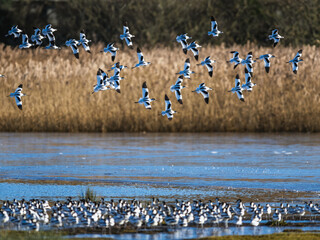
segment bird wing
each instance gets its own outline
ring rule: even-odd
[[[184,70],[190,69],[190,62],[189,57],[185,62],[184,66]]]
[[[236,77],[235,80],[235,87],[241,86],[240,85],[240,78]]]
[[[302,50],[299,50],[294,58],[295,60],[299,60],[302,55]]]
[[[103,81],[102,71],[100,68],[97,73],[97,85],[102,85]]]
[[[175,84],[176,85],[181,85],[183,81],[183,76],[179,76]]]
[[[123,34],[125,34],[129,33],[129,27],[125,26],[123,26]]]
[[[250,73],[246,71],[245,74],[245,80],[246,84],[250,82],[251,82],[251,74]]]
[[[217,23],[214,19],[214,21],[211,21],[211,29],[212,31],[217,29]]]
[[[171,110],[171,102],[168,98],[168,100],[165,100],[165,107],[166,111],[169,110]]]
[[[87,42],[82,42],[82,45],[85,50],[86,51],[90,51],[90,48]]]
[[[298,69],[298,63],[294,62],[292,64],[293,72],[296,72]]]
[[[140,63],[141,62],[145,59],[144,58],[142,52],[137,52],[138,58]]]
[[[213,68],[211,64],[206,64],[205,66],[207,67],[208,71],[208,72],[212,72],[213,70]]]
[[[73,54],[75,54],[79,53],[79,52],[78,48],[76,44],[73,44],[70,46],[73,52]]]
[[[243,95],[241,90],[239,90],[236,92],[239,99],[244,99]]]
[[[276,29],[275,29],[272,31],[272,35],[274,35],[278,34],[278,30]]]
[[[125,40],[128,46],[132,46],[133,45],[130,37],[126,37]]]
[[[270,59],[267,57],[262,58],[264,59],[264,63],[265,67],[270,67]]]
[[[178,101],[181,100],[182,100],[181,90],[180,92],[180,90],[176,90],[175,93],[175,95]]]
[[[191,48],[192,53],[193,51],[194,56],[200,55],[199,54],[199,50],[195,48]]]
[[[145,98],[149,98],[149,92],[147,87],[146,86],[145,84],[142,88],[142,97]]]
[[[22,44],[28,43],[28,35],[26,34],[22,34]]]
[[[188,45],[186,41],[185,40],[181,40],[181,44],[183,49],[187,48]]]
[[[48,38],[50,42],[53,41],[55,41],[55,37],[53,33],[51,32],[50,31],[47,35]]]
[[[233,54],[233,58],[238,58],[239,57],[239,53],[236,51],[234,51]]]
[[[250,63],[246,63],[246,67],[249,72],[252,72],[253,70],[252,64]]]
[[[19,108],[22,109],[22,101],[20,96],[15,96],[16,103]]]
[[[15,91],[15,93],[20,93],[22,90],[23,85],[21,83]]]
[[[209,98],[209,93],[205,90],[201,90],[201,94],[202,94],[204,98]]]
[[[151,105],[150,102],[144,102],[144,105],[146,109],[151,109]]]

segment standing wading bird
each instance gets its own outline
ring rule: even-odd
[[[183,70],[178,73],[175,74],[183,75],[186,78],[190,79],[190,75],[196,72],[190,70],[190,60],[191,59],[187,58],[184,65],[184,70]]]
[[[252,52],[249,52],[246,58],[247,59],[242,60],[241,63],[243,65],[245,65],[248,71],[251,75],[252,77],[253,75],[253,66],[252,64],[257,61],[253,60],[253,57]]]
[[[135,68],[142,66],[146,66],[152,63],[148,62],[147,63],[144,59],[143,55],[139,47],[137,47],[137,54],[139,61],[140,62],[133,67],[132,68],[132,69]]]
[[[242,60],[239,56],[239,53],[236,51],[231,51],[232,52],[229,52],[233,54],[233,57],[228,61],[226,62],[229,63],[234,63],[235,65],[234,64],[234,69],[241,63],[243,59]]]
[[[129,27],[127,26],[128,24],[126,23],[123,27],[123,34],[120,35],[120,39],[123,40],[123,39],[125,40],[127,45],[132,49],[133,49],[133,46],[131,38],[135,37],[135,36],[129,33]]]
[[[78,42],[78,45],[81,45],[81,43],[86,52],[91,53],[89,45],[89,42],[91,42],[91,40],[88,40],[86,37],[84,30],[83,29],[80,33],[80,38]]]
[[[22,44],[19,45],[20,50],[21,49],[25,49],[29,48],[33,46],[33,44],[29,43],[29,40],[28,35],[22,32],[21,35],[22,33]]]
[[[9,33],[4,36],[7,37],[11,35],[13,35],[15,39],[16,38],[20,37],[20,33],[22,33],[22,30],[18,28],[18,25],[16,25],[12,27],[8,32]]]
[[[264,61],[265,69],[267,73],[269,73],[270,67],[270,58],[274,58],[276,56],[269,54],[263,54],[265,55],[261,55],[258,59],[257,57],[257,60],[261,60],[263,59]]]
[[[187,41],[188,39],[192,39],[191,37],[187,36],[187,33],[181,35],[179,35],[176,37],[176,41],[179,43],[180,42],[182,46],[183,51],[186,55],[187,53],[187,48],[188,44]]]
[[[195,59],[198,61],[199,55],[199,50],[196,48],[202,47],[199,45],[194,41],[188,45],[186,49],[187,50],[191,50],[193,54]]]
[[[16,89],[14,93],[9,93],[11,94],[7,97],[11,96],[9,97],[15,97],[16,102],[17,106],[21,111],[22,109],[22,102],[21,97],[25,96],[27,95],[22,93],[23,84],[20,84],[17,89]]]
[[[251,75],[245,67],[245,84],[242,85],[242,90],[246,90],[250,92],[252,91],[253,86],[257,85],[256,84],[251,82],[252,78]]]
[[[209,55],[206,59],[199,64],[196,65],[199,65],[206,66],[208,70],[209,76],[212,77],[213,69],[212,63],[213,63],[217,62],[215,60],[211,60]]]
[[[120,50],[119,49],[119,48],[114,47],[114,43],[110,43],[106,45],[108,46],[102,51],[100,52],[106,52],[104,53],[110,52],[111,54],[111,60],[114,61],[116,56],[116,51]]]
[[[302,58],[301,60],[302,53],[302,49],[300,49],[297,53],[295,57],[291,60],[288,62],[286,63],[292,63],[293,73],[297,74],[298,67],[298,63],[304,60]]]
[[[42,43],[42,39],[46,38],[45,37],[41,35],[41,30],[39,28],[33,27],[34,31],[34,33],[31,37],[31,41],[34,42],[36,47],[40,46]]]
[[[242,90],[240,82],[239,74],[237,74],[235,80],[235,87],[228,91],[229,92],[235,93],[236,92],[239,99],[244,102],[245,101],[242,93]]]
[[[162,111],[161,115],[162,113],[162,117],[163,116],[167,115],[167,118],[171,121],[173,117],[173,113],[174,114],[178,112],[172,110],[172,107],[171,102],[166,94],[165,95],[165,111]]]
[[[273,46],[275,47],[277,45],[281,38],[285,38],[284,37],[279,35],[278,32],[277,28],[276,30],[275,28],[272,32],[272,34],[268,36],[269,38],[269,40],[273,40],[274,42]]]
[[[71,40],[67,40],[65,44],[66,46],[71,47],[72,50],[74,55],[78,60],[79,58],[79,50],[77,46],[80,43],[74,39],[69,39]]]
[[[212,90],[212,89],[206,86],[205,87],[205,83],[201,83],[198,88],[195,88],[197,89],[191,92],[201,93],[203,95],[204,99],[207,104],[209,103],[209,95],[208,91],[211,90]]]
[[[149,96],[149,92],[147,87],[146,82],[143,82],[142,87],[142,98],[140,98],[138,102],[136,102],[134,103],[144,104],[144,105],[146,109],[150,109],[151,111],[151,102],[156,100],[153,98],[150,99]]]
[[[98,84],[94,85],[94,88],[92,94],[96,92],[101,91],[107,90],[109,89],[107,82],[107,74],[105,78],[104,77],[102,73],[103,71],[99,68],[98,72],[97,73],[97,83]]]
[[[182,97],[181,90],[186,87],[185,86],[181,86],[181,85],[183,81],[183,75],[180,75],[178,78],[178,79],[175,84],[170,87],[171,92],[175,92],[175,95],[177,99],[180,104],[183,104],[182,99]]]
[[[209,37],[211,34],[214,38],[215,37],[219,36],[219,34],[224,33],[218,30],[218,25],[214,17],[212,15],[211,17],[211,31],[208,32]]]

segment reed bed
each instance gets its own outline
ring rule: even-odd
[[[134,69],[130,69],[137,61],[136,51],[125,48],[118,52],[116,60],[129,67],[120,73],[125,79],[121,81],[121,94],[111,90],[90,94],[96,81],[96,74],[99,67],[106,71],[112,64],[110,55],[98,52],[104,48],[102,44],[91,46],[92,54],[87,53],[80,49],[80,60],[75,59],[68,47],[59,51],[41,49],[29,50],[12,49],[0,44],[0,73],[5,74],[8,78],[1,78],[0,96],[2,96],[2,105],[0,109],[0,131],[112,132],[116,131],[137,132],[143,131],[152,132],[278,132],[282,131],[301,132],[320,132],[320,68],[319,48],[312,46],[303,46],[303,61],[299,66],[298,75],[293,74],[291,64],[285,63],[294,57],[299,49],[290,47],[262,48],[249,43],[244,46],[235,45],[230,48],[223,46],[207,46],[200,49],[200,61],[209,55],[218,62],[214,65],[213,77],[210,78],[204,66],[196,66],[196,62],[191,53],[184,55],[180,47],[172,48],[160,47],[149,49],[142,49],[146,60],[152,62],[151,66]],[[265,73],[263,61],[257,62],[254,66],[253,82],[257,84],[251,93],[244,92],[245,102],[239,101],[236,95],[228,92],[234,85],[235,74],[239,73],[242,83],[244,82],[244,66],[234,69],[232,65],[225,62],[231,57],[230,50],[238,50],[243,58],[251,50],[256,58],[261,54],[272,53],[277,57],[272,60],[270,74]],[[197,72],[183,82],[187,88],[182,90],[184,105],[179,104],[169,87],[174,84],[178,77],[175,73],[183,69],[184,61],[188,56],[191,61],[191,70]],[[142,96],[141,85],[146,80],[150,95],[158,100],[152,103],[152,110],[146,110],[142,105],[133,103]],[[20,83],[24,84],[23,92],[30,96],[23,97],[23,111],[18,110],[14,99],[5,97],[14,90]],[[165,93],[169,96],[174,110],[178,111],[171,122],[160,114],[165,107],[164,98]],[[202,95],[190,92],[203,82],[214,90],[210,92],[210,101],[208,105],[204,102]]]

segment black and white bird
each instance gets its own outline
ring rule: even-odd
[[[41,30],[39,28],[33,27],[34,31],[34,33],[31,37],[31,41],[35,44],[36,47],[40,46],[42,43],[42,41],[45,37],[41,35]]]
[[[237,74],[235,80],[235,87],[228,91],[228,92],[237,93],[238,98],[242,101],[244,102],[245,101],[244,98],[242,91],[241,85],[240,81],[239,74]]]
[[[184,53],[187,54],[187,47],[188,45],[187,40],[189,39],[193,39],[187,35],[187,33],[184,34],[180,35],[179,34],[176,38],[176,41],[179,43],[181,43],[182,47]]]
[[[111,54],[111,60],[114,61],[116,56],[116,52],[120,49],[115,47],[114,48],[114,43],[108,43],[106,49],[105,47],[103,51],[100,52],[104,52],[106,53],[110,52]]]
[[[175,92],[175,97],[176,95],[177,100],[181,105],[182,103],[183,105],[182,98],[181,90],[186,87],[181,85],[183,81],[183,75],[180,75],[178,78],[178,79],[175,84],[170,87],[171,92]]]
[[[261,55],[258,59],[257,57],[257,60],[264,60],[264,64],[266,72],[269,73],[270,67],[270,59],[275,57],[274,55],[270,54],[263,54],[265,55]]]
[[[55,39],[54,32],[58,30],[51,27],[53,26],[50,24],[49,24],[42,30],[42,34],[48,38],[49,42],[55,41]]]
[[[120,62],[115,63],[113,66],[112,66],[110,70],[107,71],[111,71],[114,70],[114,75],[120,74],[120,73],[124,68],[128,68],[127,66],[121,65],[120,66]]]
[[[172,107],[171,102],[168,97],[169,96],[165,95],[165,111],[162,111],[162,116],[165,116],[165,114],[170,121],[173,119],[173,115],[178,112],[172,110]]]
[[[0,74],[1,79],[2,78],[6,78],[6,76],[2,74]]]
[[[121,68],[122,70],[124,67],[122,69],[120,63],[116,63],[114,67],[113,66],[114,74],[112,77],[108,78],[108,80],[110,84],[112,87],[113,88],[119,93],[121,93],[120,86],[120,80],[125,79],[122,77],[120,77]]]
[[[146,109],[150,109],[151,111],[151,102],[156,100],[153,98],[150,99],[149,97],[149,93],[146,82],[143,82],[142,87],[142,98],[140,98],[138,102],[136,102],[134,103],[144,104],[144,105]]]
[[[98,84],[94,85],[94,88],[92,94],[96,92],[102,91],[110,89],[108,85],[109,85],[107,79],[108,74],[107,76],[107,74],[103,75],[104,71],[103,70],[99,68],[98,72],[97,73],[97,83]]]
[[[190,79],[190,75],[196,72],[190,70],[190,60],[191,59],[187,58],[184,65],[184,70],[183,70],[178,73],[175,74],[183,75],[186,78]]]
[[[11,96],[9,97],[15,97],[16,102],[17,106],[21,111],[22,109],[22,102],[21,98],[24,96],[25,96],[27,95],[22,93],[23,84],[20,84],[17,89],[16,89],[14,93],[9,93],[11,94],[7,97]]]
[[[209,95],[208,91],[211,90],[212,90],[212,89],[206,86],[205,87],[205,83],[201,83],[198,88],[195,88],[197,89],[191,92],[201,93],[203,95],[204,99],[207,104],[209,103]]]
[[[212,64],[216,62],[215,60],[211,60],[209,55],[208,57],[204,59],[205,60],[200,63],[201,64],[196,64],[199,65],[206,66],[208,70],[209,76],[212,77],[213,69],[213,68]]]
[[[91,53],[89,45],[89,42],[91,42],[91,40],[88,40],[86,37],[84,30],[83,29],[80,33],[80,38],[78,42],[78,45],[82,45],[86,52]]]
[[[186,50],[191,50],[193,54],[195,59],[198,61],[199,56],[199,52],[198,48],[200,47],[202,47],[195,42],[194,40],[193,42],[192,42],[187,46]]]
[[[127,45],[132,49],[133,49],[133,45],[132,40],[131,38],[135,37],[134,35],[130,34],[129,29],[128,25],[127,27],[128,24],[126,23],[123,27],[123,34],[120,35],[120,39],[123,40],[125,40]]]
[[[211,31],[208,32],[209,37],[211,34],[214,38],[215,37],[219,36],[219,34],[224,33],[218,30],[218,25],[214,17],[212,15],[211,17]]]
[[[29,40],[28,35],[22,32],[21,35],[22,33],[22,44],[19,45],[19,48],[22,49],[27,49],[33,46],[33,44],[29,43]]]
[[[277,29],[275,29],[273,30],[271,35],[269,35],[269,40],[273,40],[274,42],[273,46],[275,47],[279,42],[281,38],[285,38],[282,36],[280,36]]]
[[[293,73],[297,74],[298,68],[298,63],[304,60],[302,58],[301,60],[302,53],[302,49],[300,49],[297,53],[295,57],[291,60],[288,62],[286,63],[292,63]]]
[[[69,47],[71,47],[73,53],[76,58],[79,59],[79,51],[78,46],[79,42],[77,40],[73,39],[70,39],[66,41],[65,45]]]
[[[142,66],[147,66],[152,63],[148,62],[147,63],[144,59],[144,57],[139,47],[137,47],[137,54],[139,62],[133,67],[131,68],[136,68]]]
[[[252,52],[249,52],[246,58],[247,59],[242,60],[241,63],[243,65],[245,65],[248,71],[251,75],[252,77],[253,75],[253,63],[257,62],[254,59],[253,61],[253,57]]]
[[[234,69],[241,63],[243,59],[242,60],[239,56],[239,52],[235,51],[233,51],[229,52],[233,54],[233,57],[228,61],[226,62],[229,63],[234,63],[235,65],[234,64]]]
[[[13,35],[15,39],[16,38],[20,37],[20,35],[23,31],[17,27],[19,26],[17,25],[13,26],[12,27],[8,32],[9,33],[4,36],[7,37],[11,35]]]
[[[245,67],[245,84],[242,85],[242,90],[248,90],[246,91],[251,92],[253,87],[257,84],[253,83],[252,83],[251,79],[252,81],[252,79],[251,75]]]

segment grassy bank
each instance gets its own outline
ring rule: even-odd
[[[320,69],[316,67],[320,62],[317,47],[303,46],[303,61],[299,66],[298,75],[292,73],[291,64],[285,63],[294,57],[298,49],[280,47],[274,48],[260,48],[249,44],[245,46],[222,47],[201,47],[200,52],[200,60],[209,55],[218,62],[214,65],[213,77],[209,78],[206,67],[198,66],[191,53],[184,55],[180,47],[172,49],[162,47],[150,49],[142,49],[146,60],[152,62],[151,66],[134,69],[130,69],[137,61],[136,51],[126,49],[117,53],[116,60],[129,67],[121,73],[125,78],[121,83],[121,94],[112,90],[91,94],[92,88],[96,81],[96,73],[99,67],[105,70],[112,66],[110,55],[99,53],[104,45],[93,45],[91,55],[80,50],[80,60],[75,59],[69,48],[58,51],[46,51],[42,49],[24,51],[16,49],[6,48],[0,51],[0,73],[8,76],[1,79],[0,96],[2,96],[2,104],[0,110],[0,131],[45,131],[78,132],[142,131],[161,132],[169,131],[184,132],[204,131],[261,132],[293,131],[300,132],[320,132],[320,82],[318,78]],[[252,93],[245,92],[245,102],[240,102],[236,95],[228,92],[234,85],[234,77],[238,73],[244,83],[244,66],[235,69],[224,61],[231,58],[230,50],[238,50],[243,58],[251,50],[256,58],[261,54],[271,53],[276,56],[272,61],[269,75],[265,72],[263,62],[257,62],[254,67],[253,83],[257,83]],[[176,72],[183,69],[184,61],[188,56],[191,61],[191,70],[196,71],[191,80],[186,79],[183,85],[188,87],[182,91],[184,104],[180,105],[168,88],[177,80]],[[145,80],[149,88],[150,96],[159,100],[152,103],[152,111],[147,110],[141,105],[133,103],[141,97],[141,85]],[[23,111],[18,110],[14,99],[5,97],[21,83],[25,84],[23,92],[30,96],[23,97]],[[172,101],[173,110],[179,111],[171,122],[159,115],[164,108],[164,97],[166,93]],[[202,81],[212,88],[209,105],[205,104],[202,96],[192,92]]]

